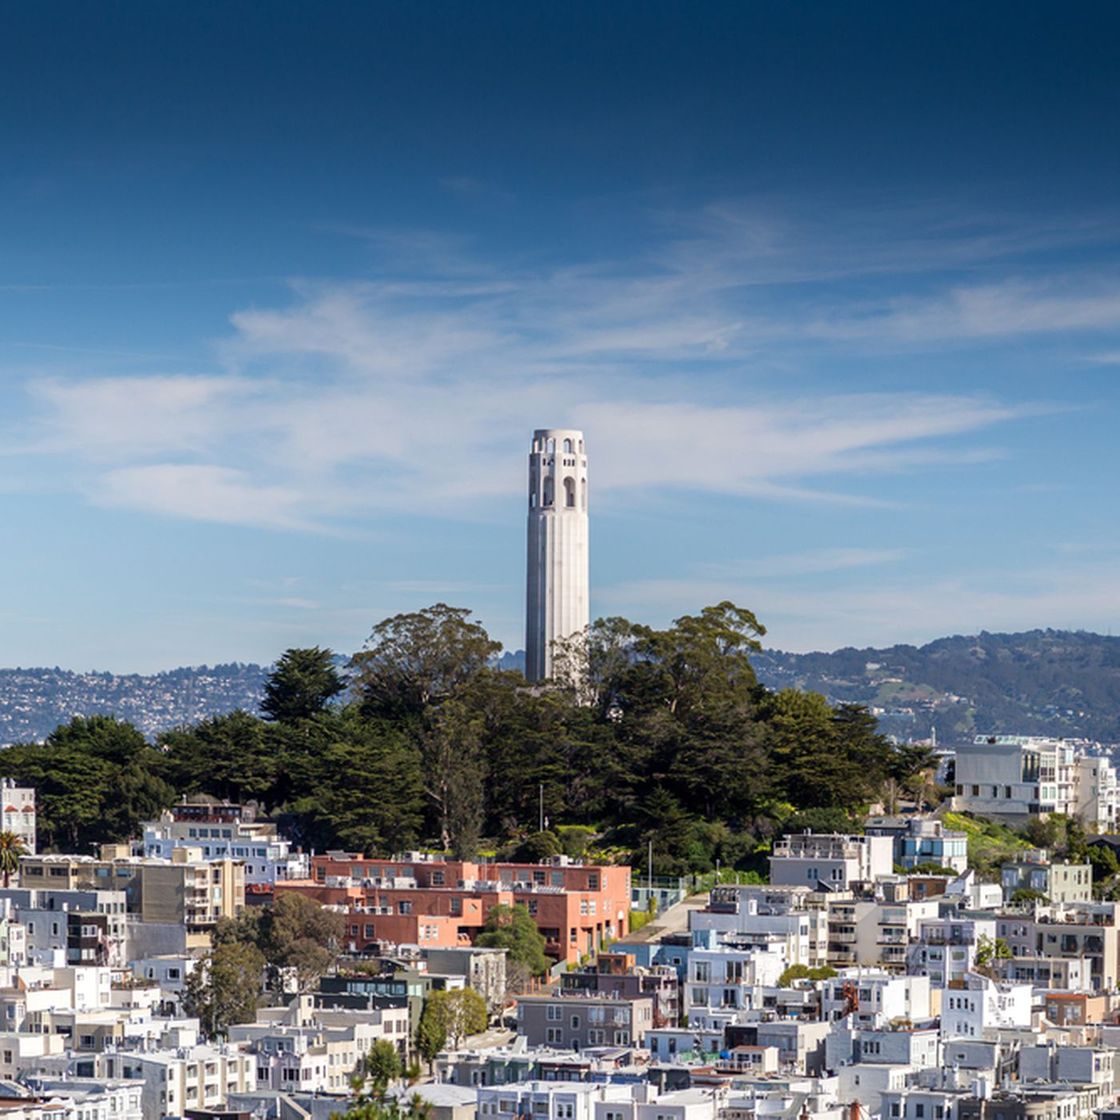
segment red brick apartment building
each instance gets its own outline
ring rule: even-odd
[[[546,953],[559,960],[572,963],[607,940],[624,936],[628,931],[631,890],[631,868],[570,863],[562,858],[541,864],[491,863],[438,859],[412,852],[407,858],[379,859],[349,853],[333,852],[311,858],[311,880],[276,882],[277,893],[298,890],[323,904],[347,907],[349,919],[349,940],[356,951],[385,944],[416,944],[430,948],[469,945],[481,931],[493,906],[525,904],[546,939]]]

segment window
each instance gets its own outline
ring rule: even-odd
[[[562,1029],[550,1027],[546,1029],[546,1041],[549,1043],[562,1043],[563,1039]]]
[[[562,1018],[562,1008],[558,1005],[548,1005],[546,1009],[546,1018],[550,1021],[560,1021]]]

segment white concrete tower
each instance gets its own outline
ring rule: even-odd
[[[534,431],[529,460],[529,480],[526,651],[526,676],[529,681],[540,681],[553,675],[553,642],[583,631],[589,625],[589,576],[588,469],[583,433],[577,430],[547,429]]]

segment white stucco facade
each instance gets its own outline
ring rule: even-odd
[[[531,681],[546,680],[553,675],[554,642],[585,631],[589,623],[589,564],[588,463],[582,431],[567,429],[542,429],[534,432],[529,459],[527,559],[526,676]]]

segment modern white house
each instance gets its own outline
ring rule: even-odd
[[[878,876],[891,875],[893,868],[893,839],[887,836],[851,835],[804,832],[788,835],[775,844],[770,860],[770,882],[776,885],[803,885],[826,891],[846,891],[857,883],[872,883]]]
[[[1106,833],[1116,826],[1119,796],[1115,769],[1107,758],[1089,754],[1066,740],[1029,736],[995,735],[978,737],[971,743],[960,746],[956,751],[954,809],[1017,822],[1042,814],[1059,813],[1078,817],[1085,824]]]
[[[965,981],[965,987],[948,989],[943,993],[940,1026],[942,1038],[983,1038],[985,1029],[1008,1028],[1030,1028],[1032,1018],[1032,985],[1023,983],[999,983],[979,974],[970,973]]]

